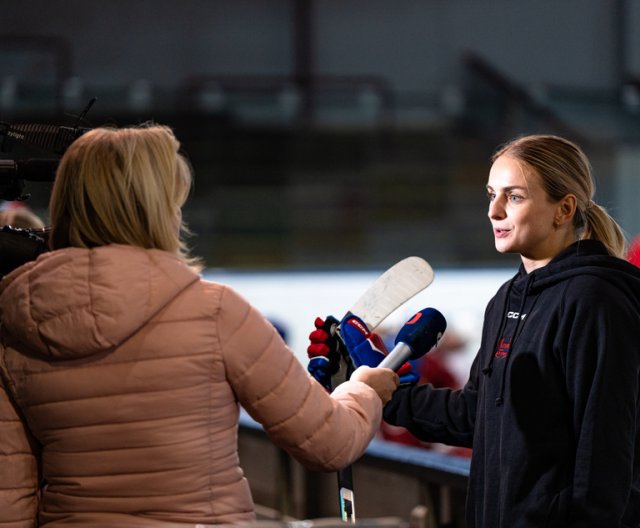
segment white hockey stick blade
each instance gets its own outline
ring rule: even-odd
[[[374,329],[388,316],[399,307],[430,285],[434,278],[434,273],[429,263],[420,257],[412,256],[400,261],[384,272],[361,296],[349,311],[351,313],[361,318],[367,325],[370,330]]]

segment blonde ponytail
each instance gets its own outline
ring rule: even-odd
[[[617,223],[609,214],[604,207],[592,202],[585,209],[583,213],[584,219],[584,225],[581,230],[580,235],[580,239],[593,239],[601,241],[605,246],[609,254],[624,259],[626,251],[626,240],[623,232],[621,228]]]

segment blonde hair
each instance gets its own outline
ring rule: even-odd
[[[57,171],[50,201],[50,211],[52,230],[49,241],[52,250],[70,246],[89,248],[116,243],[164,250],[173,253],[190,265],[197,265],[196,260],[188,256],[188,250],[182,236],[189,233],[182,219],[181,208],[187,199],[192,183],[192,174],[188,162],[179,152],[180,145],[169,126],[146,124],[142,126],[118,129],[106,127],[93,129],[75,140],[63,156]]]
[[[593,202],[595,186],[589,161],[585,154],[575,143],[555,135],[530,135],[514,139],[497,150],[492,157],[492,162],[503,155],[524,163],[538,174],[545,190],[552,201],[558,201],[568,194],[573,194],[578,202],[573,221],[574,228],[579,239],[595,239],[602,242],[610,255],[624,258],[626,241],[622,229],[603,207]]]

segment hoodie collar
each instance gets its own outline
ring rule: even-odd
[[[566,248],[547,265],[532,272],[533,277],[531,285],[531,291],[538,291],[577,275],[589,274],[598,276],[619,287],[634,298],[640,303],[640,269],[627,261],[609,255],[605,247],[600,241],[587,239],[578,241]]]

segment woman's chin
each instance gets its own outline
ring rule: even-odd
[[[496,240],[495,243],[495,247],[496,251],[503,254],[506,253],[511,253],[512,251],[509,244],[507,244],[502,240]]]

